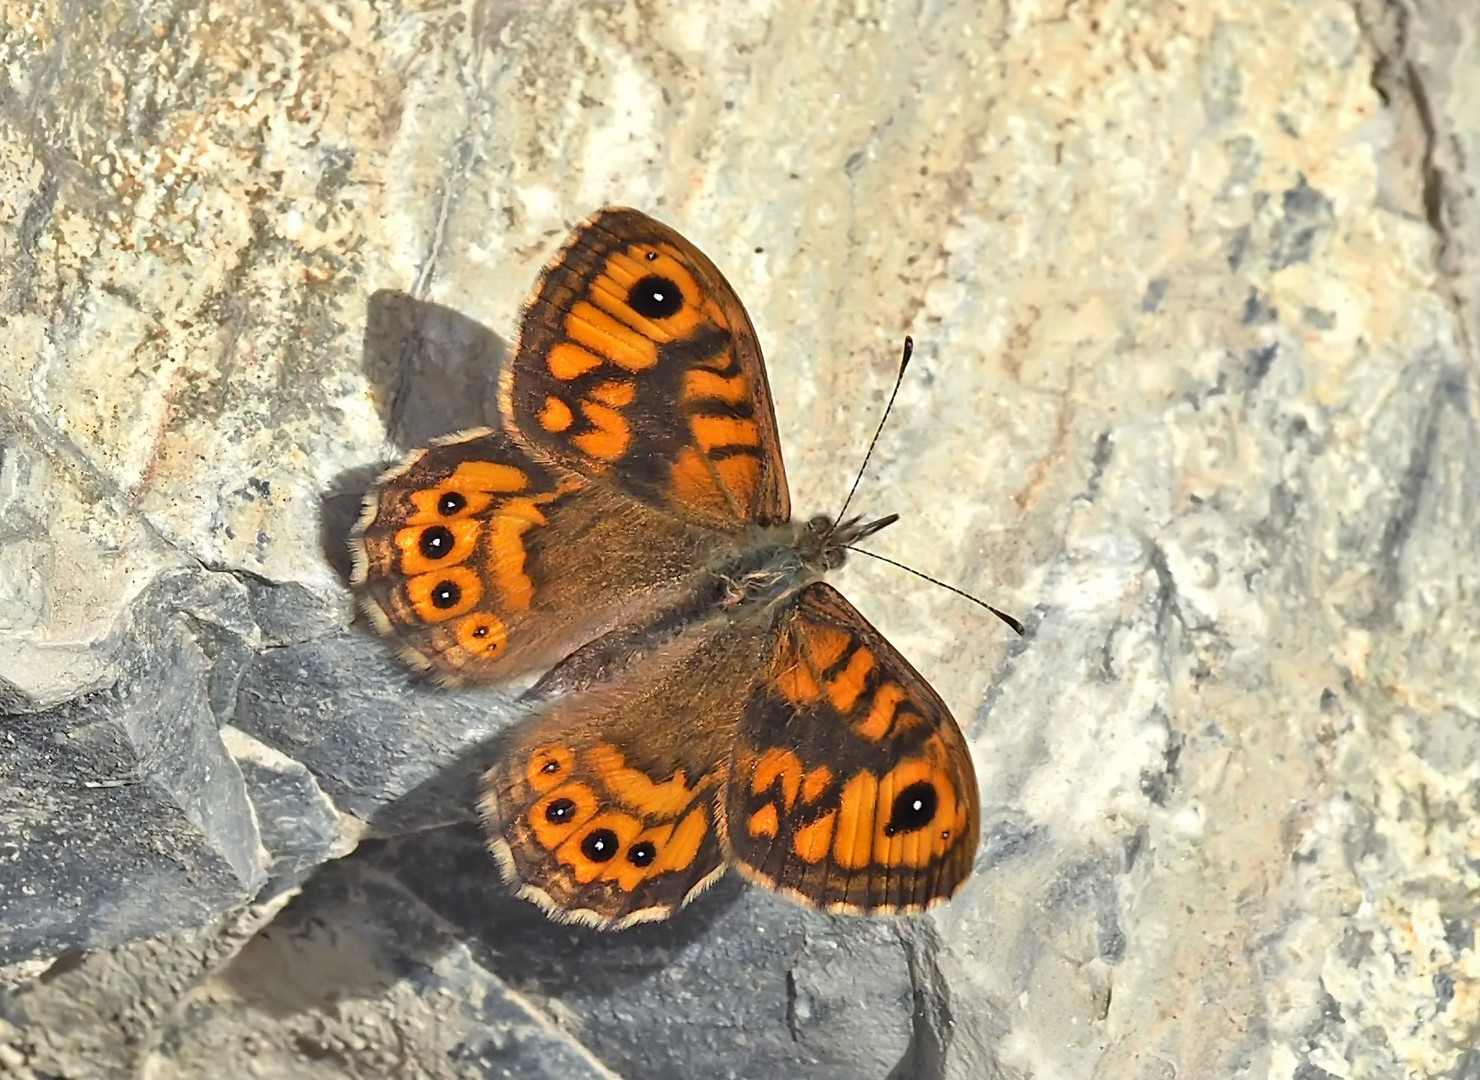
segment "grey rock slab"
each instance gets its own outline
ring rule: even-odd
[[[177,1041],[176,1026],[187,1024],[200,996],[209,993],[212,977],[277,914],[288,897],[280,894],[266,903],[244,905],[224,918],[199,927],[116,946],[64,953],[45,965],[39,975],[0,990],[0,1047],[4,1047],[4,1066],[20,1077],[67,1077],[73,1080],[104,1080],[146,1072],[154,1055],[166,1055]]]
[[[928,920],[858,920],[812,912],[728,876],[671,920],[614,934],[553,923],[502,887],[476,829],[454,827],[387,842],[363,853],[366,862],[393,876],[451,927],[481,965],[563,1022],[597,1058],[620,1075],[666,1079],[702,1075],[741,1077],[799,1075],[834,1078],[915,1074],[912,1063],[938,1052],[921,1041],[948,1037],[928,1017],[941,1008],[941,988],[922,977],[915,959],[932,935]]]
[[[39,711],[114,684],[120,676],[112,630],[124,621],[128,605],[153,575],[180,562],[146,521],[128,511],[125,497],[72,443],[35,415],[8,378],[0,381],[0,712]],[[13,364],[27,345],[10,325],[10,334],[0,333],[0,356]]]
[[[241,771],[247,794],[252,804],[262,846],[267,854],[266,871],[269,879],[261,889],[261,896],[275,896],[296,886],[323,862],[343,855],[354,849],[361,832],[354,819],[341,814],[304,765],[255,741],[230,725],[221,729],[223,745]]]
[[[240,771],[220,740],[212,699],[213,656],[249,631],[244,593],[230,576],[188,572],[163,577],[130,608],[128,625],[119,636],[118,682],[60,706],[6,717],[0,735],[6,750],[0,761],[0,955],[7,962],[45,953],[100,946],[203,923],[248,901],[265,880],[260,836]]]
[[[362,633],[343,633],[268,650],[254,657],[241,679],[231,723],[240,731],[307,767],[340,811],[354,815],[384,835],[472,818],[476,801],[476,777],[489,766],[498,736],[519,714],[512,690],[480,688],[449,693],[415,678],[396,662],[384,644]]]
[[[310,1078],[419,1076],[442,1080],[609,1080],[615,1075],[594,1058],[575,1035],[538,1010],[527,997],[481,965],[469,946],[404,887],[358,854],[324,869],[268,928],[204,983],[190,1006],[165,1019],[148,1062],[149,1075],[164,1078],[202,1076],[248,1054],[258,1075]]]

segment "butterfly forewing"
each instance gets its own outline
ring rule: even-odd
[[[818,582],[803,589],[777,631],[766,672],[745,703],[726,802],[726,827],[729,850],[747,876],[819,906],[838,911],[901,912],[921,909],[952,895],[970,871],[977,843],[979,817],[977,784],[963,737],[943,702],[910,665],[835,589]]]
[[[527,442],[553,461],[591,479],[609,483],[651,507],[733,532],[744,523],[773,524],[788,520],[790,508],[769,388],[756,334],[733,289],[710,261],[675,231],[632,209],[608,208],[581,225],[542,276],[526,309],[518,351],[501,387],[506,418]]]

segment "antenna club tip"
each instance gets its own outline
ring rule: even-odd
[[[990,611],[994,614],[1021,637],[1025,636],[1026,630],[1024,625],[1021,621],[1010,615],[994,607],[987,605]]]

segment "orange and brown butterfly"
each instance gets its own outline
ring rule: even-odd
[[[405,660],[445,683],[484,682],[550,669],[530,692],[537,709],[482,780],[481,816],[504,878],[556,919],[614,928],[668,917],[734,866],[746,877],[805,903],[836,912],[904,914],[952,896],[970,872],[978,843],[979,796],[968,746],[943,701],[901,655],[821,576],[842,563],[846,546],[890,521],[793,521],[767,376],[756,334],[735,292],[707,257],[672,229],[632,209],[608,208],[581,224],[542,274],[525,309],[519,344],[499,383],[504,430],[465,431],[412,453],[371,490],[352,541],[355,585],[362,609]]]

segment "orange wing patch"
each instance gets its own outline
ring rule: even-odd
[[[570,441],[587,456],[608,463],[616,461],[625,455],[631,443],[632,435],[631,426],[619,410],[592,400],[583,400],[579,408],[590,428],[573,436]]]
[[[806,773],[801,785],[801,795],[804,803],[815,803],[831,788],[833,781],[833,772],[826,764],[820,765]]]
[[[547,393],[534,418],[547,435],[562,436],[600,471],[628,456],[633,444],[633,421],[625,414],[639,401],[636,384],[616,376],[645,373],[662,362],[661,346],[687,339],[703,326],[727,335],[730,329],[721,310],[711,310],[692,274],[682,264],[680,252],[664,245],[638,243],[610,253],[589,288],[590,299],[575,301],[564,314],[560,327],[563,338],[545,356],[545,369],[556,382],[570,385],[575,397]],[[738,439],[753,447],[760,443],[755,423],[700,417],[694,420],[715,421],[708,435],[727,444]],[[725,426],[749,423],[749,434]],[[691,475],[691,479],[710,479],[708,473]],[[709,499],[720,510],[724,500]]]
[[[705,303],[701,290],[676,249],[666,244],[635,244],[610,256],[601,275],[592,284],[592,297],[602,309],[653,342],[664,344],[687,337],[705,320],[723,319],[723,314]],[[728,325],[722,321],[717,324],[727,331]]]
[[[776,837],[779,830],[779,816],[775,804],[768,802],[750,815],[747,824],[748,833],[753,837],[761,837],[772,838]]]
[[[879,783],[877,777],[865,770],[853,775],[843,787],[840,796],[839,820],[832,858],[846,870],[859,870],[869,865],[873,857],[874,818],[877,807]]]
[[[693,801],[695,794],[687,785],[682,770],[677,771],[667,782],[655,782],[640,770],[628,767],[623,757],[614,747],[599,745],[586,752],[587,764],[602,780],[606,788],[621,803],[650,817],[674,818]]]
[[[561,399],[551,395],[546,398],[544,407],[540,412],[537,417],[541,427],[549,433],[556,434],[566,431],[574,422],[574,415],[569,405]]]
[[[759,447],[759,430],[754,421],[723,416],[695,414],[690,422],[700,448],[707,454],[730,447]]]
[[[649,369],[658,362],[658,345],[657,341],[588,302],[583,301],[574,305],[565,322],[566,330],[574,341],[586,347],[587,355],[597,357],[597,363],[578,373],[582,374],[605,362],[632,373]]]
[[[701,368],[685,372],[682,399],[686,405],[697,408],[701,402],[716,402],[731,406],[745,404],[754,398],[754,389],[743,374],[722,375],[715,371]]]
[[[795,753],[783,748],[769,748],[750,767],[750,790],[753,795],[762,795],[774,786],[778,786],[783,810],[789,810],[795,801],[802,782],[803,766]]]
[[[859,639],[836,626],[799,620],[775,653],[770,677],[772,686],[797,707],[815,704],[824,697],[848,722],[856,735],[877,743],[899,730],[899,707],[907,698],[903,685],[880,675],[876,654]]]
[[[594,387],[590,394],[591,399],[603,405],[616,409],[624,408],[632,404],[635,398],[635,385],[630,382],[607,382]]]
[[[562,342],[554,347],[550,353],[547,362],[549,372],[559,382],[570,382],[601,367],[606,360],[602,355],[568,342]]]
[[[492,660],[503,652],[507,645],[508,631],[506,624],[492,612],[477,612],[459,621],[455,630],[458,643],[467,654],[483,660]]]
[[[530,477],[527,471],[516,466],[490,461],[466,461],[457,466],[453,473],[438,485],[410,493],[409,498],[416,511],[406,517],[407,525],[428,525],[476,517],[486,512],[498,496],[525,491],[530,487]]]
[[[694,448],[684,448],[673,463],[670,491],[674,501],[680,505],[701,508],[713,516],[733,515],[746,495],[755,491],[760,479],[760,466],[758,460],[745,456],[735,456],[714,460]]]
[[[654,841],[659,850],[649,869],[649,877],[655,878],[661,874],[688,870],[693,864],[706,838],[712,834],[706,810],[697,807],[687,813],[671,833],[664,833],[661,839],[655,836]]]
[[[809,866],[819,863],[828,856],[830,850],[837,817],[836,811],[830,811],[817,820],[798,827],[795,831],[792,842],[792,848],[796,856]]]

